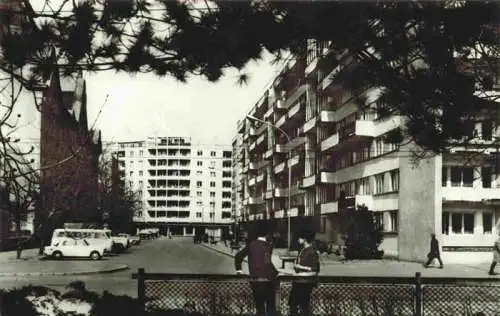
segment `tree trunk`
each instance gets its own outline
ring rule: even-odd
[[[22,252],[23,248],[23,241],[21,235],[21,220],[20,211],[18,210],[16,211],[15,222],[15,229],[17,238],[16,253],[16,257],[18,260],[21,259]]]

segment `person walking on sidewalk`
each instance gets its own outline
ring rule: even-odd
[[[500,261],[500,230],[498,233],[497,239],[494,244],[493,249],[493,259],[490,267],[489,274],[490,275],[496,275],[498,274],[494,271],[496,266]]]
[[[435,260],[433,259],[438,259],[440,266],[441,270],[443,267],[443,263],[441,258],[440,255],[439,243],[434,233],[432,233],[431,236],[430,251],[427,256],[428,257],[428,261],[424,264],[425,268],[428,268],[430,264]]]
[[[251,241],[241,250],[235,256],[235,268],[237,274],[241,274],[242,263],[244,258],[248,256],[248,265],[250,281],[250,286],[253,292],[253,296],[257,311],[257,316],[277,316],[276,307],[276,290],[278,283],[278,271],[272,262],[272,247],[266,239],[267,227],[261,224],[256,229],[257,238]]]
[[[298,243],[301,248],[294,264],[295,276],[298,278],[292,282],[292,287],[288,302],[291,316],[310,316],[311,312],[310,303],[312,291],[316,284],[316,278],[320,270],[319,256],[316,251],[312,246],[315,238],[315,234],[313,231],[303,230],[298,236]]]

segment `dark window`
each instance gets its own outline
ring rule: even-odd
[[[231,158],[232,156],[232,152],[230,151],[223,151],[223,158]]]
[[[232,161],[230,160],[224,160],[223,163],[223,167],[227,168],[228,167],[232,167]]]
[[[442,234],[448,235],[449,231],[449,223],[450,213],[448,212],[443,212],[442,215]]]
[[[491,188],[492,182],[492,168],[490,167],[483,167],[481,170],[481,174],[482,184],[483,188]]]
[[[231,177],[231,172],[229,171],[223,171],[222,176],[225,178]]]
[[[486,233],[492,233],[493,223],[493,214],[491,213],[484,213],[482,214],[483,224],[483,232]]]
[[[470,213],[464,213],[464,233],[473,233],[474,227],[474,214]]]
[[[446,187],[447,183],[447,167],[442,167],[442,186],[445,187]]]
[[[231,208],[231,202],[225,201],[223,202],[222,203],[222,208]]]
[[[222,219],[232,218],[231,217],[231,212],[222,212]]]
[[[482,122],[482,139],[485,140],[492,140],[493,122],[492,120],[487,120]]]
[[[474,172],[472,167],[467,167],[463,168],[463,186],[466,187],[472,187],[473,185]]]
[[[455,233],[462,233],[462,214],[460,213],[452,213],[451,223],[452,225],[452,232]]]
[[[222,186],[225,188],[230,188],[231,186],[231,181],[223,181]]]
[[[451,183],[453,187],[455,187],[460,186],[461,182],[461,171],[459,167],[451,167]]]

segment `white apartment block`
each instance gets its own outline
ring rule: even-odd
[[[115,152],[119,160],[119,170],[123,179],[129,187],[138,193],[142,200],[142,210],[135,214],[134,221],[140,227],[154,227],[159,228],[161,233],[184,236],[192,236],[197,232],[219,237],[224,230],[228,230],[232,222],[231,204],[232,200],[232,155],[231,146],[196,144],[188,137],[150,137],[143,141],[120,142],[115,145]]]
[[[500,120],[497,103],[489,112],[478,118],[470,133],[474,136],[473,145],[458,147],[443,155],[430,155],[415,163],[411,144],[403,146],[386,142],[385,138],[388,132],[403,125],[405,118],[398,116],[380,120],[372,107],[360,108],[354,101],[353,95],[345,89],[337,78],[337,74],[348,71],[357,65],[350,55],[333,51],[324,43],[319,44],[311,41],[307,57],[292,59],[252,109],[237,124],[237,135],[233,141],[234,179],[234,211],[238,221],[269,220],[283,237],[287,234],[287,217],[291,217],[292,235],[303,227],[313,227],[317,232],[318,238],[340,243],[338,199],[341,191],[346,193],[348,206],[353,212],[356,205],[364,204],[376,214],[375,219],[384,229],[384,240],[381,247],[386,253],[397,255],[400,259],[424,261],[429,250],[430,233],[436,233],[442,249],[442,256],[445,262],[457,262],[490,261],[492,245],[500,228],[500,187],[499,148],[493,143],[500,135]],[[363,93],[370,104],[378,98],[378,89],[371,88]],[[291,203],[288,207],[288,171],[291,175]]]

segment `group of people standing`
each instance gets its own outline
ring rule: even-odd
[[[256,232],[257,237],[251,241],[241,250],[235,255],[235,269],[238,274],[242,273],[242,263],[245,257],[248,257],[248,263],[250,283],[257,312],[257,316],[273,316],[277,315],[276,306],[276,293],[278,286],[278,276],[279,272],[275,267],[272,261],[272,254],[273,246],[269,239],[269,234],[265,227],[257,227]],[[298,238],[300,249],[294,264],[294,269],[296,278],[293,282],[288,302],[290,310],[290,315],[297,316],[301,315],[305,316],[311,315],[310,310],[310,299],[312,291],[316,283],[316,277],[320,271],[319,256],[312,246],[315,238],[315,233],[309,230],[305,230],[299,233]]]

